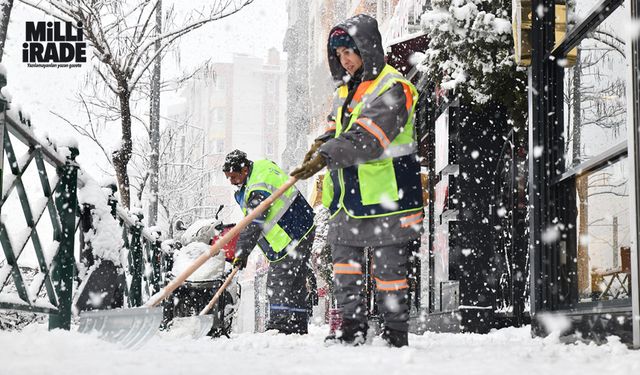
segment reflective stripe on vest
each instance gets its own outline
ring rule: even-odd
[[[334,263],[333,268],[334,274],[349,274],[362,275],[362,268],[360,264],[354,263]]]
[[[376,289],[380,291],[395,291],[403,289],[407,289],[409,287],[407,278],[397,280],[385,281],[375,277],[376,285]]]
[[[325,176],[323,183],[323,205],[329,209],[333,218],[342,208],[351,217],[358,218],[388,216],[399,213],[418,211],[422,209],[422,194],[421,181],[419,173],[420,167],[417,157],[417,145],[414,126],[415,110],[418,94],[414,86],[390,65],[386,65],[379,76],[374,80],[361,83],[356,90],[354,97],[349,106],[353,108],[346,128],[342,122],[343,116],[342,111],[343,105],[348,93],[347,85],[343,85],[337,90],[334,100],[336,130],[335,137],[349,130],[355,122],[375,137],[384,149],[383,154],[377,158],[358,165],[332,171]],[[376,99],[398,82],[411,92],[411,99],[407,121],[400,132],[393,140],[389,140],[383,130],[369,118],[359,116],[365,104]],[[341,99],[342,103],[336,104]]]
[[[335,92],[333,100],[331,114],[335,120],[337,117],[338,110],[342,105],[348,94],[348,90],[346,85],[343,85]]]
[[[417,153],[417,147],[415,142],[411,142],[413,143],[400,145],[391,146],[384,150],[383,154],[379,157],[372,160],[376,161],[388,158],[396,158],[408,155]]]
[[[366,129],[370,133],[374,135],[378,140],[384,150],[391,144],[391,142],[386,135],[382,129],[369,118],[358,118],[355,122]]]
[[[307,223],[303,223],[304,227],[302,231],[304,235],[294,235],[283,228],[279,223],[282,218],[289,210],[297,197],[302,197],[296,188],[292,186],[280,197],[273,202],[267,212],[258,244],[267,258],[271,261],[276,261],[282,259],[287,253],[289,248],[298,244],[296,243],[309,233],[313,227],[312,219]],[[246,189],[241,207],[245,217],[247,213],[248,200],[252,192],[257,191],[262,191],[272,194],[288,180],[288,175],[283,171],[274,163],[268,160],[258,160],[253,163],[251,173],[247,179],[246,185]]]
[[[297,191],[290,197],[283,196],[283,200],[285,204],[283,209],[282,209],[276,214],[272,220],[264,224],[263,229],[264,233],[270,231],[284,215],[289,207],[293,204],[294,200],[301,194]]]
[[[270,231],[273,228],[286,212],[293,202],[298,196],[299,192],[295,189],[292,194],[289,190],[279,198],[284,204],[281,209],[280,208],[275,216],[270,220],[264,223],[263,230],[265,233]],[[278,188],[278,187],[265,183],[257,183],[248,187],[247,190],[249,192],[257,190],[267,191],[271,193],[275,192]],[[290,197],[286,194],[291,194]],[[243,211],[246,214],[247,213]]]

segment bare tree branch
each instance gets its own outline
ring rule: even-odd
[[[132,127],[134,121],[146,125],[145,121],[136,116],[136,102],[144,98],[137,86],[148,73],[150,66],[156,57],[160,58],[178,38],[208,23],[234,14],[253,2],[253,0],[212,0],[198,12],[194,12],[180,25],[175,26],[172,30],[155,36],[153,15],[159,0],[121,1],[76,0],[51,0],[47,1],[27,0],[20,0],[25,4],[63,21],[83,24],[84,35],[87,41],[93,48],[93,53],[99,65],[93,71],[117,101],[115,106],[99,97],[91,102],[99,104],[95,108],[102,108],[102,114],[96,117],[108,121],[115,119],[120,120],[121,134],[120,149],[113,153],[111,160],[117,176],[121,201],[125,207],[129,207],[129,172],[127,167],[133,154]],[[84,105],[89,108],[90,103],[85,100]],[[84,136],[91,137],[92,133],[86,132]],[[159,48],[155,48],[156,42],[160,42]]]

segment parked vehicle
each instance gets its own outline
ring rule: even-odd
[[[171,296],[164,302],[164,312],[163,327],[170,328],[173,324],[173,318],[195,316],[205,307],[223,283],[225,279],[231,271],[231,263],[235,246],[235,240],[225,247],[225,251],[210,259],[191,275],[182,286],[175,290]],[[199,220],[190,225],[178,239],[167,242],[166,251],[173,253],[171,257],[172,264],[167,276],[167,282],[179,274],[204,252],[209,250],[210,246],[232,226],[224,224],[217,218]],[[226,336],[230,333],[234,315],[238,305],[239,297],[239,289],[236,283],[232,283],[224,292],[217,304],[209,313],[214,315],[213,324],[208,334],[213,337]]]

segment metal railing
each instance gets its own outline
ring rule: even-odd
[[[1,201],[0,242],[2,249],[0,256],[0,310],[15,310],[49,314],[49,328],[70,329],[74,293],[82,288],[86,273],[79,272],[81,256],[91,263],[95,261],[90,251],[84,251],[91,247],[91,241],[84,241],[89,230],[98,230],[91,224],[91,212],[96,207],[78,202],[78,191],[89,183],[98,185],[81,168],[75,160],[79,153],[78,148],[57,146],[48,139],[41,139],[33,132],[30,119],[19,110],[11,107],[7,98],[0,94],[0,152],[5,157],[0,174]],[[124,277],[121,286],[127,306],[139,306],[151,295],[160,289],[164,273],[159,233],[153,233],[142,225],[142,215],[133,215],[119,205],[115,197],[115,186],[109,194],[105,194],[104,207],[110,211],[122,230],[123,247],[119,251],[128,255],[118,267]],[[25,265],[20,263],[29,251],[36,257],[30,261],[37,263],[37,273],[27,281],[20,268]],[[0,88],[6,85],[6,78],[0,75]],[[27,149],[20,157],[15,148]],[[37,178],[32,172],[36,168]]]

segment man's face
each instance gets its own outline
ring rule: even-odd
[[[362,67],[363,63],[361,57],[351,49],[346,47],[341,46],[336,49],[336,54],[343,68],[352,76],[354,75],[356,71]]]
[[[232,184],[236,186],[241,186],[245,181],[248,174],[248,167],[244,167],[241,171],[237,172],[224,172],[226,177],[229,181]]]

